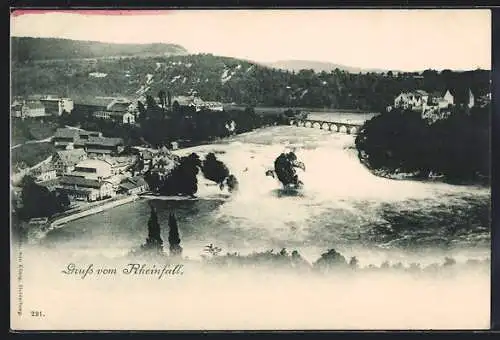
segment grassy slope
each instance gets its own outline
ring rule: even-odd
[[[38,120],[27,120],[13,119],[11,125],[11,146],[24,143],[30,140],[41,140],[49,137],[53,135],[57,127],[57,124],[53,122],[48,122],[46,121],[42,122]]]

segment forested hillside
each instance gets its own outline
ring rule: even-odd
[[[36,62],[18,63],[12,66],[12,85],[13,95],[44,94],[48,93],[72,97],[76,99],[94,96],[117,95],[139,97],[138,90],[148,90],[151,95],[156,96],[160,90],[169,91],[174,95],[182,95],[192,90],[196,90],[201,98],[205,100],[246,105],[279,106],[288,106],[342,109],[357,109],[375,111],[382,111],[393,102],[395,96],[403,90],[423,89],[429,91],[443,90],[452,86],[463,86],[471,88],[476,95],[483,95],[489,91],[490,79],[490,71],[478,70],[458,73],[448,70],[440,72],[428,70],[421,75],[410,73],[393,75],[390,71],[384,74],[376,73],[356,74],[336,69],[330,72],[315,72],[311,70],[302,70],[297,72],[274,69],[248,61],[208,54],[185,55],[104,59],[92,60],[70,60],[45,62],[41,64]],[[36,49],[25,53],[35,54]],[[79,52],[74,55],[85,55]]]
[[[181,46],[173,44],[117,44],[89,41],[82,41],[65,39],[49,38],[13,37],[11,41],[12,61],[22,63],[32,61],[41,61],[58,59],[93,58],[111,57],[122,56],[149,56],[179,54],[187,54],[187,51]]]

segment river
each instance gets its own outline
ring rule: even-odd
[[[178,218],[185,255],[192,257],[200,256],[205,245],[212,243],[227,251],[245,253],[257,250],[297,249],[311,262],[327,249],[334,248],[346,256],[357,256],[362,264],[378,264],[386,260],[419,263],[440,262],[444,256],[454,256],[458,259],[490,257],[489,205],[490,191],[483,187],[450,185],[436,182],[400,181],[376,177],[360,163],[355,149],[353,136],[310,128],[282,126],[262,129],[230,138],[217,144],[201,146],[175,151],[181,155],[196,152],[201,155],[213,150],[237,177],[240,184],[238,192],[230,195],[199,176],[199,201],[151,201],[158,210],[165,242],[168,234],[168,214],[173,211]],[[68,223],[65,227],[51,232],[40,242],[42,247],[63,249],[73,255],[94,253],[102,256],[119,257],[145,241],[150,200],[142,200]],[[298,170],[300,179],[304,182],[304,189],[293,195],[283,192],[278,181],[264,174],[273,164],[275,157],[285,150],[294,150],[307,167],[305,171]]]

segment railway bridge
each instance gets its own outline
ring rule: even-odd
[[[330,131],[351,134],[357,134],[361,128],[362,124],[345,123],[340,122],[317,120],[307,119],[291,118],[288,124],[300,127],[307,127],[324,129]]]

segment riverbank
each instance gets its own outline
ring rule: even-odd
[[[47,229],[49,231],[60,227],[68,222],[72,221],[94,214],[116,207],[125,204],[126,204],[137,200],[141,198],[137,195],[129,195],[121,197],[116,197],[105,201],[97,202],[99,203],[82,209],[77,207],[77,211],[72,212],[68,215],[66,215],[68,212],[63,213],[65,216],[59,216],[52,220],[50,224]]]
[[[478,177],[474,179],[465,180],[453,179],[442,174],[430,172],[431,173],[424,173],[420,171],[408,172],[398,171],[398,169],[392,171],[388,169],[376,168],[371,167],[367,161],[360,155],[358,157],[361,164],[365,167],[374,175],[378,177],[394,180],[403,181],[426,182],[430,183],[435,182],[443,183],[452,185],[467,186],[476,186],[488,188],[491,186],[490,179]]]

